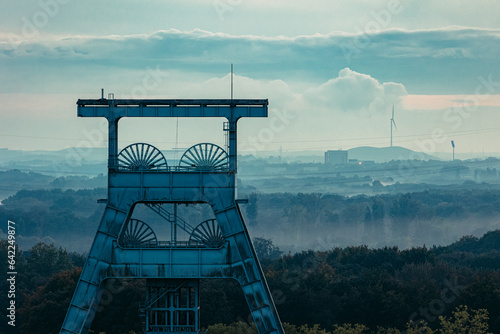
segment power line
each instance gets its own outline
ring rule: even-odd
[[[375,137],[351,137],[331,139],[300,140],[271,141],[273,143],[284,143],[325,142],[352,141],[375,140],[387,140],[387,136],[379,136]],[[39,136],[12,134],[0,134],[0,137],[30,138],[37,139],[59,140],[76,141],[89,141],[89,138],[75,138],[61,137]],[[500,131],[500,128],[487,128],[485,129],[463,131],[449,132],[442,133],[443,136],[458,136],[471,135],[483,133]],[[420,138],[425,139],[434,134],[430,133],[425,133],[423,134],[402,135],[397,137],[398,139],[405,138]],[[177,138],[173,141],[168,141],[154,140],[155,142],[162,143],[168,143],[172,144],[179,143],[190,143],[190,141],[179,142]],[[107,143],[107,138],[102,140],[94,140],[91,142],[96,142]],[[407,139],[398,141],[407,142],[412,140]],[[240,140],[240,142],[247,143],[251,143],[249,142]],[[132,139],[127,141],[133,141]]]

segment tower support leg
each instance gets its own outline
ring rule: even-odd
[[[111,262],[112,246],[116,240],[127,215],[125,210],[120,210],[114,209],[108,206],[104,213],[98,230],[78,282],[64,321],[61,329],[60,334],[87,334],[90,328],[93,319],[97,311],[100,298],[100,287],[103,280],[107,275],[106,273]]]
[[[285,334],[269,288],[246,227],[244,223],[242,214],[237,204],[235,202],[232,206],[221,208],[215,208],[215,214],[220,228],[225,237],[229,242],[231,250],[231,258],[234,278],[238,280],[243,290],[243,292],[259,334],[271,333],[276,334]]]

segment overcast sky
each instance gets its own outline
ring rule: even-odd
[[[229,64],[235,63],[234,98],[268,98],[270,102],[270,119],[242,119],[239,124],[240,149],[248,152],[278,150],[281,146],[284,151],[346,149],[358,146],[389,146],[391,110],[394,104],[396,127],[393,144],[429,153],[451,151],[450,141],[455,140],[457,152],[497,152],[500,133],[500,38],[500,1],[427,0],[303,1],[285,0],[143,1],[7,0],[2,2],[0,13],[0,147],[25,150],[44,149],[50,150],[82,145],[105,146],[98,119],[77,119],[75,102],[80,98],[100,98],[100,88],[115,94],[115,98],[228,98],[230,94]],[[120,147],[133,142],[149,142],[163,149],[186,147],[198,142],[223,143],[222,120],[178,120],[146,120],[120,120]]]

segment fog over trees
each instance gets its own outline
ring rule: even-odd
[[[439,169],[443,180],[428,183],[430,174],[423,174],[412,183],[381,175],[389,166],[380,164],[371,167],[368,174],[342,172],[324,175],[301,174],[273,175],[260,179],[244,173],[239,181],[239,198],[247,198],[249,203],[240,205],[280,314],[288,334],[385,333],[455,333],[460,331],[479,333],[500,332],[500,190],[497,171],[492,166],[463,169]],[[106,197],[106,175],[73,175],[59,176],[11,170],[0,172],[3,196],[0,215],[2,221],[16,221],[18,286],[19,324],[14,333],[57,333],[105,206],[96,201]],[[217,280],[201,280],[202,325],[209,334],[230,333],[255,333],[244,298],[236,282]],[[95,333],[120,334],[141,333],[138,305],[144,298],[144,281],[129,280],[122,282],[96,316],[93,327]],[[178,215],[193,226],[213,216],[211,208],[204,204],[178,206]],[[170,237],[164,222],[148,209],[138,204],[132,216],[148,222],[160,239]],[[0,246],[6,254],[7,232],[3,225],[0,229]],[[429,161],[423,168],[432,169],[433,163]],[[2,281],[0,288],[6,290],[7,281]],[[8,330],[2,322],[0,331]],[[463,174],[456,179],[456,170]],[[273,168],[269,159],[265,163]],[[2,308],[7,300],[2,299]]]

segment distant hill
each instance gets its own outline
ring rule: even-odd
[[[64,162],[68,159],[83,158],[87,163],[92,162],[92,163],[106,161],[107,157],[107,148],[92,147],[90,149],[84,146],[83,148],[69,148],[55,151],[43,150],[24,151],[20,150],[12,150],[5,148],[0,148],[0,163],[19,162],[29,162],[48,163]]]
[[[381,148],[373,147],[359,147],[348,150],[348,158],[366,161],[366,160],[371,161],[378,163],[388,162],[394,160],[440,160],[436,157],[428,154],[414,151],[409,149],[397,146],[391,147],[385,147]]]

